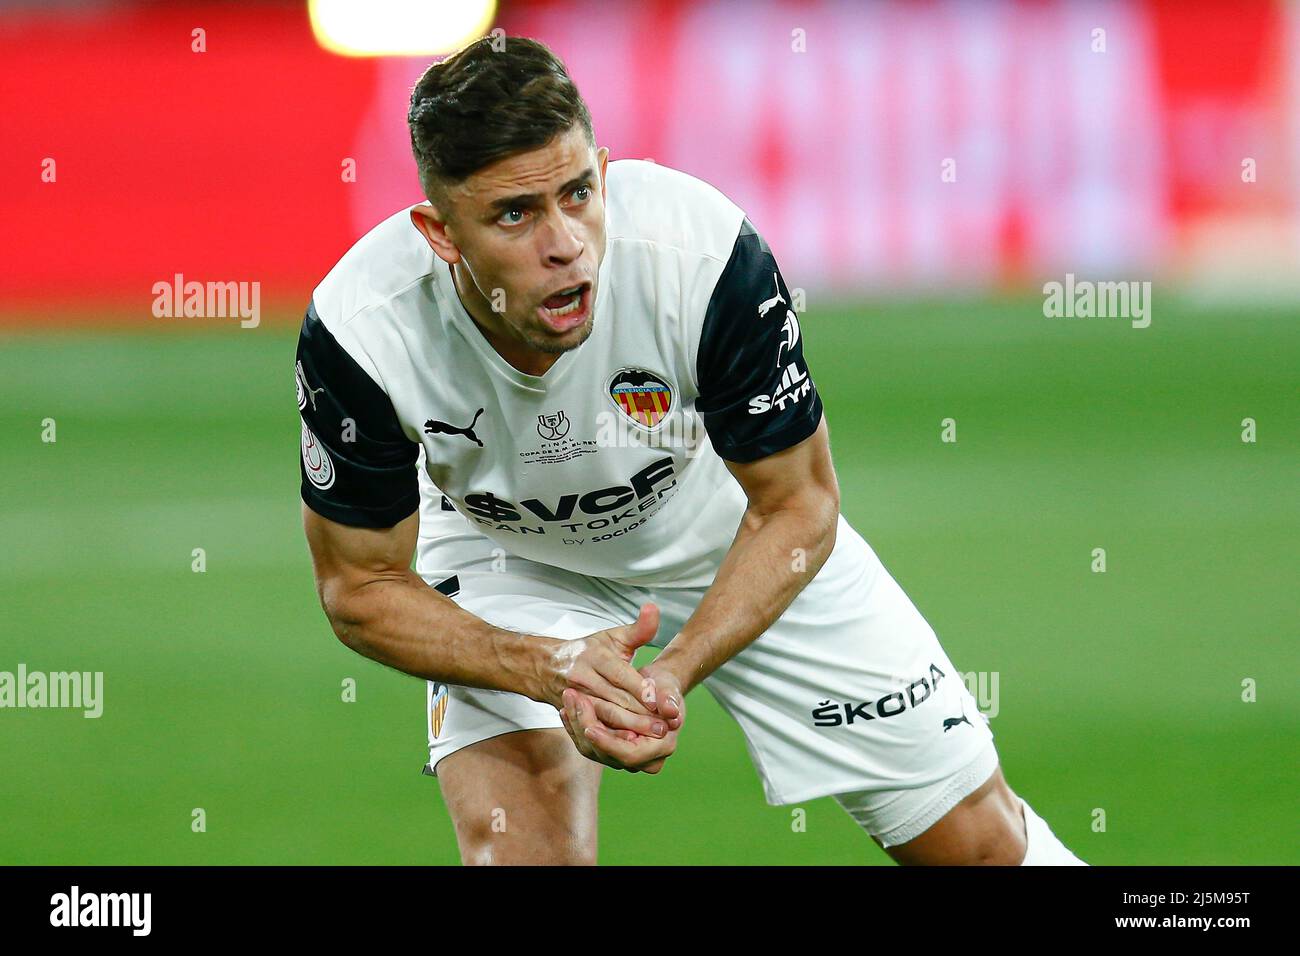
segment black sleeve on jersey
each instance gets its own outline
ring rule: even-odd
[[[298,342],[296,372],[300,413],[305,427],[300,462],[302,500],[315,512],[342,525],[387,529],[418,509],[419,491],[415,466],[419,447],[404,434],[389,397],[340,345],[319,318],[313,303],[307,311]],[[320,458],[321,450],[329,456],[326,462]],[[308,457],[316,465],[309,472]],[[309,447],[313,441],[321,447]]]
[[[706,311],[697,356],[699,396],[696,403],[713,446],[721,458],[738,463],[751,462],[793,446],[813,434],[822,418],[822,403],[804,362],[799,324],[791,304],[791,297],[770,249],[748,219],[744,220],[729,260],[715,288]]]

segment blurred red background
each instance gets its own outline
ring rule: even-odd
[[[1300,246],[1300,10],[1282,3],[1158,2],[1102,5],[1076,2],[936,3],[586,3],[504,3],[496,26],[545,41],[564,58],[592,108],[598,138],[617,157],[652,158],[712,181],[739,202],[769,237],[793,282],[842,290],[998,287],[1071,271],[1134,278],[1218,277],[1249,292],[1296,273]],[[113,301],[148,319],[152,284],[180,273],[193,280],[260,280],[266,302],[298,303],[354,240],[387,213],[420,199],[405,127],[406,98],[426,59],[341,57],[322,50],[312,36],[305,3],[143,4],[0,8],[0,176],[5,245],[0,312],[30,320]],[[190,50],[195,28],[205,31],[206,52]],[[356,181],[341,176],[346,160],[355,161]]]

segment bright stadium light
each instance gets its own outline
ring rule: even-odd
[[[351,0],[308,0],[309,14],[314,35],[321,46],[334,53],[347,56],[424,56],[450,53],[487,32],[496,14],[497,0],[368,0],[364,4]]]

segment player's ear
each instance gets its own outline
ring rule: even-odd
[[[607,200],[606,189],[606,175],[609,155],[610,151],[608,147],[600,147],[597,152],[598,166],[602,197],[602,201]]]
[[[437,210],[431,204],[425,203],[412,208],[410,214],[413,225],[419,230],[436,254],[450,264],[456,264],[461,257],[458,247],[448,234],[446,223],[441,219]]]

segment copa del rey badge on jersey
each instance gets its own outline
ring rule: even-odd
[[[608,393],[616,408],[636,424],[647,429],[655,429],[670,413],[673,398],[672,390],[662,377],[642,368],[624,367],[613,374],[608,383]]]

